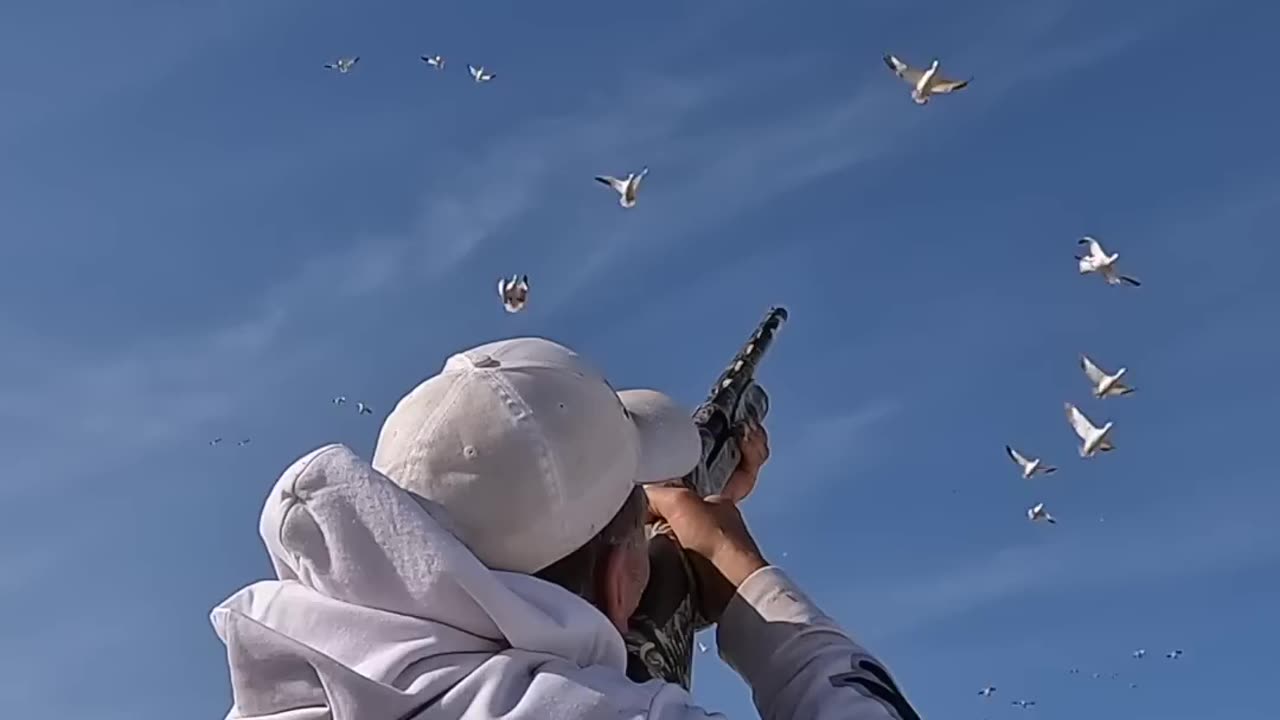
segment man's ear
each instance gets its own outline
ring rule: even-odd
[[[621,633],[626,633],[630,616],[633,610],[634,599],[630,597],[629,586],[631,582],[626,550],[623,546],[616,545],[609,547],[599,564],[596,579],[596,590],[599,603],[599,608]]]

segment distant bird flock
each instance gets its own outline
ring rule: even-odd
[[[969,86],[973,78],[955,79],[943,74],[939,60],[934,57],[926,68],[914,67],[893,54],[884,54],[883,61],[898,78],[910,86],[910,98],[916,105],[926,106],[934,96],[952,94]],[[1079,275],[1098,274],[1109,286],[1141,286],[1137,279],[1121,273],[1118,266],[1119,254],[1107,251],[1095,237],[1085,235],[1078,240],[1078,245],[1086,246],[1087,251],[1075,256]],[[1071,402],[1064,402],[1068,424],[1080,442],[1079,457],[1088,458],[1114,450],[1111,434],[1114,424],[1110,419],[1098,424]],[[1132,394],[1135,389],[1124,382],[1128,371],[1124,366],[1110,373],[1088,356],[1081,353],[1080,364],[1094,399],[1101,400]],[[620,178],[610,175],[598,175],[593,179],[617,192],[619,207],[630,210],[637,206],[639,189],[649,170],[647,165]],[[504,310],[512,315],[524,311],[529,299],[530,285],[528,275],[518,273],[498,279],[498,295]],[[1055,473],[1059,469],[1039,458],[1026,455],[1010,445],[1005,445],[1006,453],[1017,466],[1023,479],[1030,480],[1035,476]],[[346,76],[353,71],[360,59],[359,55],[338,58],[325,64],[324,68]],[[1057,524],[1057,520],[1040,501],[1026,510],[1029,521]],[[484,65],[466,65],[471,81],[481,84],[493,81],[497,76]],[[437,73],[446,70],[446,58],[438,54],[420,56],[420,61]],[[1024,710],[1036,706],[1036,700],[1018,699],[1010,702]],[[356,402],[356,415],[372,415],[372,408],[362,402]],[[987,686],[977,694],[989,698],[995,694],[997,687]],[[348,404],[345,396],[332,398],[332,405],[339,407]],[[1164,656],[1169,659],[1181,658],[1182,650],[1172,650]],[[1140,649],[1133,652],[1134,659],[1143,659],[1147,651]],[[219,436],[208,443],[212,446],[223,442]],[[699,651],[706,652],[706,646],[699,642]],[[245,439],[237,443],[242,446],[251,442]],[[1079,674],[1079,669],[1071,668],[1070,674]],[[1101,673],[1093,673],[1093,678],[1101,678]]]
[[[1036,700],[1028,699],[1010,700],[1010,703],[1023,709],[1027,709],[1037,704]],[[986,686],[978,691],[979,697],[992,698],[996,694],[997,686]],[[1176,649],[1165,653],[1164,658],[1172,660],[1179,659],[1184,652],[1180,649]],[[1137,649],[1130,655],[1135,659],[1143,659],[1146,655],[1146,649]],[[1093,671],[1091,678],[1097,680],[1105,678],[1103,673]],[[1105,676],[1109,679],[1116,680],[1120,678],[1120,673],[1112,672]],[[1069,668],[1068,675],[1079,675],[1081,671],[1077,668]],[[1135,682],[1129,682],[1127,686],[1131,689],[1136,689],[1140,686]]]

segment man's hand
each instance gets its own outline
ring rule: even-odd
[[[749,423],[742,426],[738,439],[741,458],[737,467],[727,482],[721,496],[735,503],[739,503],[753,491],[758,479],[759,470],[768,459],[770,451],[767,431],[763,426],[755,423]]]
[[[700,586],[701,614],[709,621],[716,622],[738,587],[747,577],[767,564],[734,503],[723,496],[712,496],[704,500],[688,488],[678,487],[646,486],[650,510],[666,524],[682,548],[688,553]]]

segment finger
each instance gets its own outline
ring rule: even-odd
[[[658,485],[645,485],[644,489],[648,498],[650,514],[660,519],[669,520],[675,515],[679,514],[683,508],[688,508],[691,503],[699,502],[697,495],[687,488]]]

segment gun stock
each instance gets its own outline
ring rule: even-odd
[[[699,613],[697,579],[685,554],[678,544],[657,526],[649,529],[650,579],[625,637],[628,650],[628,676],[640,683],[655,678],[691,688],[693,634],[710,624]],[[789,316],[783,307],[772,308],[710,389],[707,399],[693,414],[702,440],[702,459],[690,474],[681,479],[682,483],[703,497],[721,493],[741,459],[736,438],[736,429],[748,421],[762,423],[769,410],[768,395],[756,381],[756,369],[771,345],[777,330]]]

